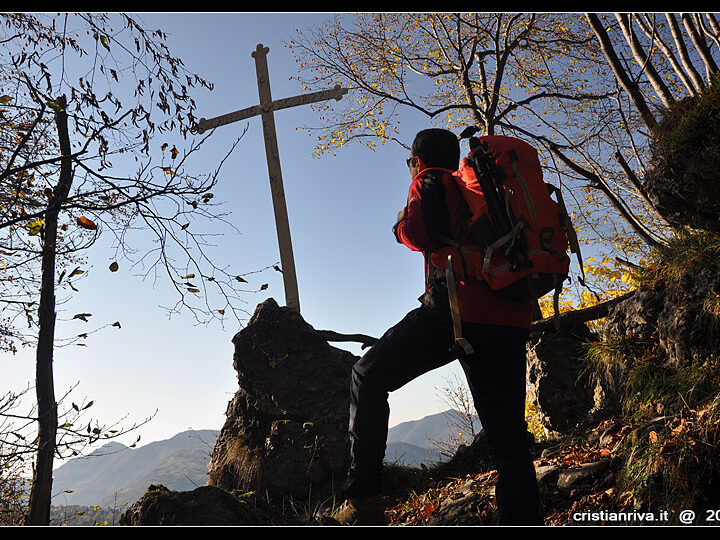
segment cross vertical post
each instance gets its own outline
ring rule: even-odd
[[[251,54],[255,61],[260,106],[262,110],[261,114],[272,199],[276,224],[276,230],[279,246],[282,272],[284,277],[285,297],[287,306],[299,312],[300,308],[296,272],[285,197],[273,111],[271,107],[272,99],[267,62],[267,54],[270,49],[260,44]]]
[[[208,130],[259,115],[262,119],[266,154],[281,262],[285,291],[286,305],[299,312],[299,298],[296,273],[280,163],[273,111],[332,99],[339,100],[349,91],[337,85],[333,88],[272,101],[267,62],[268,48],[259,43],[251,55],[255,60],[258,89],[260,104],[208,119],[201,118],[193,130],[200,135]]]

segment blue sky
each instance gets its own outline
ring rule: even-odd
[[[318,124],[312,108],[306,106],[275,112],[275,118],[303,317],[315,328],[379,336],[417,305],[423,286],[422,257],[396,243],[390,229],[404,204],[410,180],[405,162],[408,153],[398,146],[379,146],[377,152],[351,144],[334,156],[313,158],[314,138],[300,128]],[[108,328],[87,338],[87,347],[58,348],[55,358],[56,393],[58,397],[77,382],[72,401],[94,400],[93,415],[106,424],[123,418],[126,426],[158,411],[153,421],[119,441],[129,444],[140,434],[142,444],[164,439],[186,429],[221,429],[227,403],[238,389],[232,364],[232,337],[240,327],[229,318],[224,325],[196,326],[191,316],[168,318],[162,308],[175,302],[167,283],[143,280],[121,263],[119,272],[111,274],[106,270],[112,259],[108,238],[95,246],[89,254],[86,277],[76,285],[80,291],[58,310],[58,335],[69,336],[120,320],[122,328]],[[283,44],[299,29],[322,22],[330,14],[149,13],[139,15],[147,28],[166,31],[171,52],[182,59],[188,68],[215,83],[214,90],[197,92],[198,115],[209,118],[259,103],[252,54],[259,42],[270,48],[268,59],[273,99],[300,94],[300,84],[289,79],[298,72],[290,51]],[[218,128],[201,156],[209,171],[247,123],[249,129],[225,167],[215,194],[240,234],[229,231],[215,242],[216,264],[231,267],[240,274],[277,263],[279,258],[260,118]],[[462,374],[457,362],[414,381],[391,395],[390,426],[448,409],[438,390],[453,373]],[[26,350],[4,362],[3,377],[16,390],[34,378],[34,351]],[[282,275],[270,270],[254,276],[249,288],[268,283],[268,290],[246,295],[248,312],[269,296],[284,304]],[[402,121],[400,137],[409,145],[418,130],[430,126],[423,117],[409,115]],[[93,313],[90,323],[72,319],[73,313]],[[359,346],[336,344],[361,355]]]

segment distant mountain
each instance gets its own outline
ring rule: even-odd
[[[87,456],[71,460],[54,470],[53,491],[53,506],[97,506],[120,509],[138,500],[151,484],[161,484],[174,491],[189,491],[206,484],[209,458],[219,432],[214,430],[184,431],[167,440],[159,441],[134,449],[116,442],[110,442]],[[439,461],[438,450],[433,441],[446,442],[454,431],[453,424],[458,425],[458,412],[448,411],[415,421],[405,422],[389,429],[385,459],[386,463],[400,463],[414,467]]]
[[[428,465],[446,459],[441,456],[438,444],[447,443],[452,436],[456,436],[459,425],[463,427],[464,423],[458,411],[449,410],[444,412],[427,416],[419,420],[401,423],[388,430],[387,446],[385,456],[385,462],[392,464],[396,463],[417,467],[423,464]],[[480,421],[474,418],[475,433],[479,432],[481,428]],[[467,433],[468,443],[471,435]]]
[[[388,430],[388,443],[401,442],[424,448],[433,448],[437,442],[446,443],[450,437],[457,432],[457,426],[465,425],[458,411],[450,410],[444,412],[424,417],[420,420],[405,422],[397,425]],[[482,428],[479,420],[475,417],[474,422],[476,434]]]
[[[54,470],[53,491],[53,506],[75,505],[86,506],[121,507],[134,502],[144,494],[150,484],[162,484],[172,490],[187,491],[206,484],[206,473],[211,451],[219,432],[212,430],[184,431],[167,440],[150,443],[134,450],[116,442],[110,442],[87,456],[71,460]]]
[[[393,465],[395,464],[415,467],[419,467],[423,464],[428,465],[443,460],[439,453],[439,449],[420,447],[402,442],[388,442],[386,448],[384,463]]]

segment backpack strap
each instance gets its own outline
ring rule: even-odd
[[[530,217],[533,222],[537,220],[537,212],[527,184],[519,172],[519,159],[516,150],[512,148],[509,152],[513,172],[522,190],[526,206],[530,215]]]
[[[450,350],[454,353],[463,356],[474,354],[473,346],[462,336],[462,324],[460,316],[459,306],[454,273],[453,274],[452,255],[447,256],[445,269],[447,286],[453,325],[454,337],[455,338]]]
[[[508,250],[512,247],[520,232],[524,228],[524,224],[522,221],[518,221],[515,225],[512,230],[498,239],[493,243],[485,248],[485,254],[483,262],[483,272],[488,272],[493,252],[497,249],[509,243]]]
[[[562,224],[566,231],[571,252],[576,255],[582,277],[578,278],[582,285],[585,286],[585,275],[581,252],[578,237],[568,213],[562,195],[561,190],[551,184],[546,183],[548,190],[556,195],[557,201],[560,208]]]

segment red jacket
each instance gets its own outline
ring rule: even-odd
[[[414,251],[423,252],[425,260],[425,274],[428,275],[430,254],[443,244],[438,235],[454,238],[458,238],[462,224],[465,218],[465,206],[460,192],[451,176],[452,172],[447,170],[430,168],[420,172],[411,183],[408,196],[405,217],[392,227],[398,241]],[[532,318],[532,304],[507,299],[492,291],[486,282],[468,278],[457,283],[458,299],[461,319],[466,322],[495,325],[529,328]],[[428,280],[426,280],[426,293],[430,291]]]

